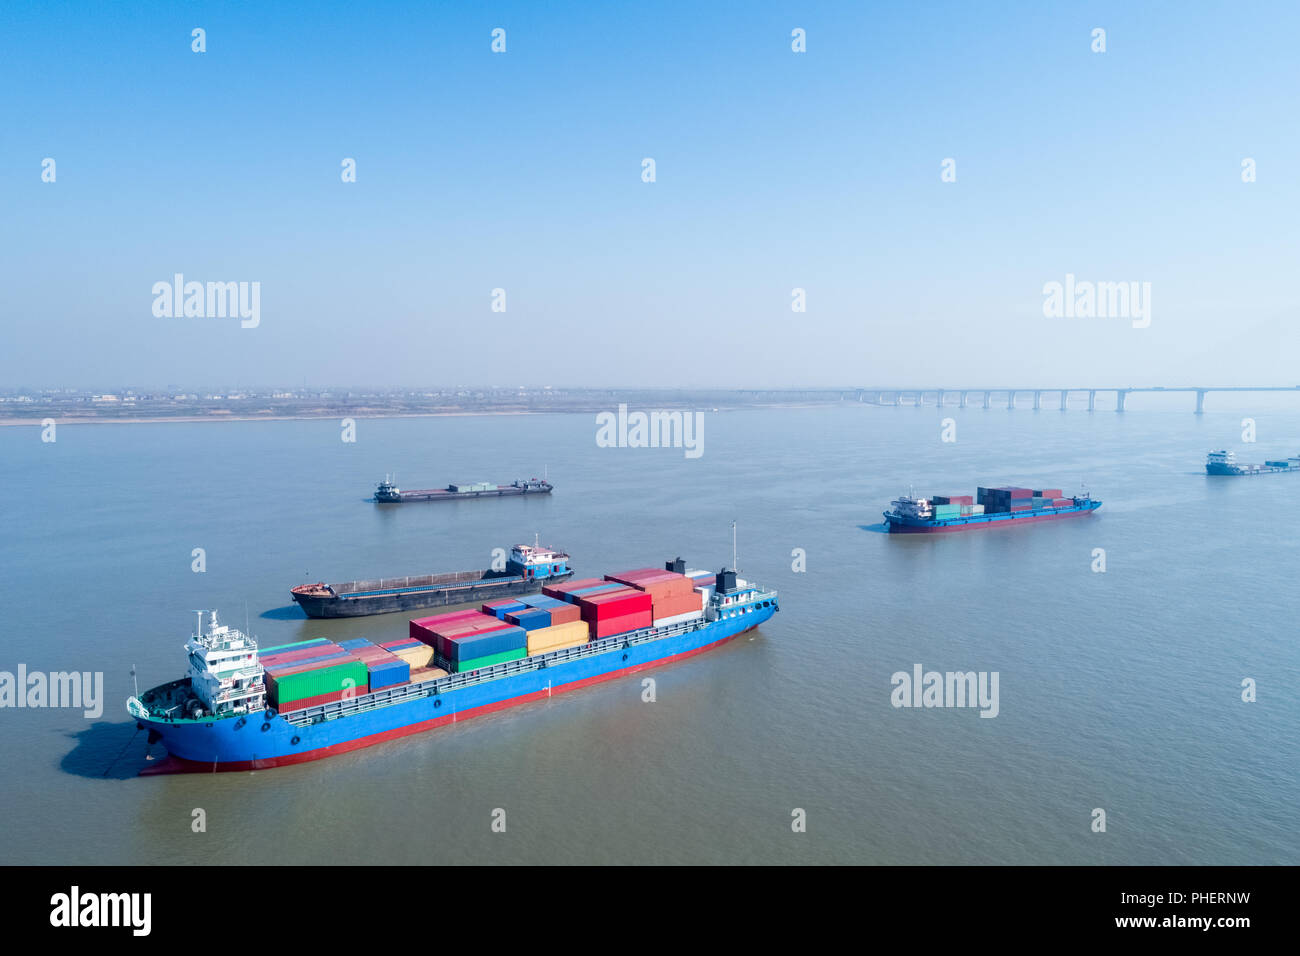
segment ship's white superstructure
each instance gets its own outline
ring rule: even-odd
[[[218,623],[216,611],[200,612],[200,628],[185,645],[189,661],[188,677],[193,695],[203,712],[200,716],[223,716],[262,710],[265,706],[265,681],[263,667],[258,658],[256,641],[238,630]],[[206,631],[201,628],[203,613],[211,614]]]

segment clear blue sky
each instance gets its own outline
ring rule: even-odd
[[[0,384],[424,384],[721,385],[1253,381],[1297,383],[1300,144],[1296,3],[592,4],[68,4],[9,2],[0,8],[0,259]],[[151,286],[179,271],[189,279],[261,282],[261,327],[249,330],[228,319],[155,319]],[[1042,284],[1069,274],[1096,281],[1140,280],[1152,283],[1151,328],[1120,320],[1044,318]],[[790,312],[790,289],[807,289],[808,313]],[[358,183],[340,182],[342,158],[357,159]],[[492,28],[507,29],[507,54],[490,52]],[[191,28],[207,30],[207,53],[191,53]],[[806,29],[808,53],[790,52],[792,28]],[[489,311],[494,287],[507,289],[507,313]],[[641,182],[641,158],[657,160],[657,183]],[[1241,183],[1242,158],[1257,160],[1258,182]],[[1107,29],[1107,53],[1091,52],[1092,28]],[[41,183],[42,158],[57,160],[57,183]],[[957,182],[939,181],[943,158],[957,160]]]

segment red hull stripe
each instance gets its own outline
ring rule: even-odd
[[[542,691],[538,691],[442,717],[427,720],[330,746],[300,753],[251,761],[232,761],[214,765],[169,755],[162,761],[141,771],[141,775],[227,771],[243,771],[272,768],[321,759],[364,748],[384,741],[423,732],[453,722],[457,722],[526,703],[697,655],[721,645],[752,628],[746,630],[692,650],[586,678]]]

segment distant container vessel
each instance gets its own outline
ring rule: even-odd
[[[185,644],[189,675],[128,699],[127,710],[154,743],[161,740],[169,754],[142,774],[255,770],[320,759],[557,694],[704,652],[762,624],[778,612],[777,593],[740,579],[735,571],[688,571],[679,558],[662,569],[647,568],[546,587],[546,595],[518,601],[498,600],[470,610],[411,620],[407,635],[380,643],[357,638],[336,644],[321,638],[261,649],[252,638],[211,618]]]
[[[1300,457],[1292,457],[1285,459],[1267,460],[1263,465],[1255,464],[1240,464],[1236,462],[1235,453],[1227,450],[1219,450],[1208,453],[1206,464],[1207,476],[1249,476],[1273,473],[1300,473]]]
[[[563,581],[573,576],[568,554],[539,546],[515,545],[503,570],[462,571],[418,576],[394,577],[329,584],[322,582],[292,587],[291,596],[310,618],[354,617],[476,602],[538,592],[546,585]]]
[[[1017,487],[986,488],[979,487],[976,496],[937,496],[917,498],[907,495],[891,501],[891,510],[883,513],[890,533],[920,533],[953,532],[977,528],[1000,527],[1090,514],[1103,504],[1086,494],[1063,497],[1060,489],[1033,489]]]
[[[452,484],[440,489],[402,490],[387,478],[378,485],[373,500],[378,503],[396,503],[416,501],[444,501],[543,494],[550,494],[554,486],[545,479],[516,480],[509,485],[483,483],[468,483]]]

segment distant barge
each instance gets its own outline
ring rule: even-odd
[[[1249,476],[1273,473],[1300,473],[1300,457],[1291,457],[1286,459],[1268,460],[1263,465],[1255,464],[1240,464],[1236,462],[1234,453],[1225,449],[1208,453],[1206,464],[1206,474],[1212,476]]]
[[[310,618],[353,617],[488,601],[499,598],[539,592],[544,586],[568,579],[574,575],[567,554],[538,546],[515,545],[504,570],[465,571],[406,577],[395,577],[330,584],[320,582],[291,588],[292,597]]]
[[[378,503],[397,503],[415,501],[439,501],[516,496],[535,494],[550,494],[554,486],[545,479],[532,478],[525,480],[517,480],[508,485],[499,485],[487,483],[461,484],[452,484],[440,489],[402,490],[387,478],[378,485],[373,500]]]
[[[891,510],[884,513],[889,533],[925,533],[954,532],[979,528],[1002,527],[1090,514],[1103,504],[1086,494],[1064,497],[1059,489],[1033,489],[1017,487],[987,488],[977,488],[977,501],[970,496],[939,496],[915,498],[908,494],[891,502]]]

